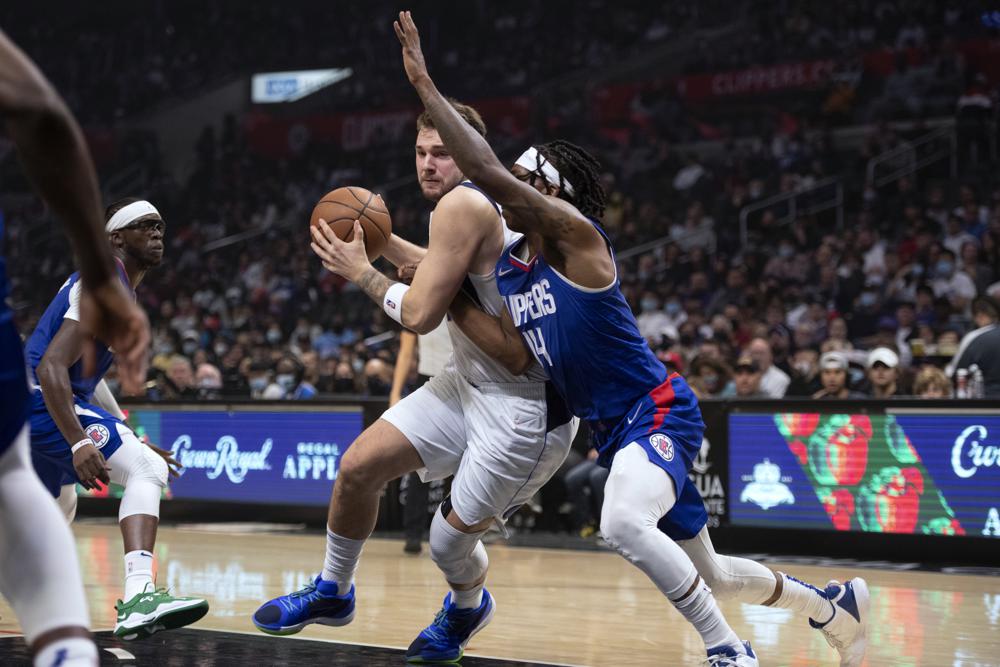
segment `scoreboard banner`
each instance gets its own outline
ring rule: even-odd
[[[733,412],[729,417],[730,446],[730,522],[735,525],[937,535],[1000,537],[1000,412],[951,410],[899,410],[885,414],[789,412],[758,414]]]
[[[304,410],[287,408],[243,409],[232,406],[194,410],[165,408],[161,409],[136,409],[131,411],[128,422],[138,435],[167,450],[183,465],[181,477],[172,479],[165,496],[169,498],[250,503],[327,506],[343,454],[364,428],[361,407]],[[119,496],[122,490],[114,486],[99,493],[81,492],[85,496]]]

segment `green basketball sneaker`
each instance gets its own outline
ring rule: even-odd
[[[166,589],[151,590],[153,585],[147,584],[147,590],[134,596],[127,603],[120,600],[116,603],[117,620],[114,632],[115,636],[123,640],[143,639],[159,631],[174,629],[189,625],[199,620],[208,612],[209,606],[206,600],[198,598],[176,597],[169,595]]]

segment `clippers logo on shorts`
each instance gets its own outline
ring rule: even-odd
[[[109,430],[104,426],[100,424],[93,424],[87,429],[86,434],[93,442],[98,449],[102,448],[106,445],[110,438]]]
[[[674,445],[668,436],[660,433],[654,433],[649,440],[650,444],[661,457],[666,461],[672,461],[674,457]]]

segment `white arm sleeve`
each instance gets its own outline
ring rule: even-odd
[[[78,280],[71,288],[69,295],[69,306],[63,318],[76,321],[80,321],[80,306],[82,282]]]
[[[103,378],[95,389],[93,397],[94,401],[97,405],[117,418],[124,421],[125,417],[112,393]]]

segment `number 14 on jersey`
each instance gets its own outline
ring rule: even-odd
[[[523,335],[535,357],[540,363],[549,367],[553,365],[550,357],[540,328],[524,330]]]

